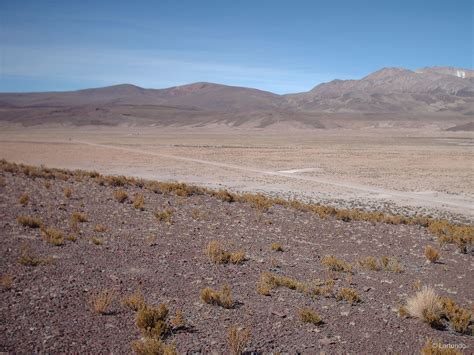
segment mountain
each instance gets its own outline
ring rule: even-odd
[[[329,118],[347,115],[361,120],[373,115],[388,115],[393,119],[416,117],[456,117],[470,120],[474,115],[474,70],[450,67],[430,67],[413,71],[401,68],[383,68],[359,80],[336,80],[318,85],[307,92],[282,95],[255,89],[202,82],[162,89],[147,89],[128,84],[66,92],[22,93],[0,93],[0,120],[25,124],[53,123],[86,124],[204,125],[213,124],[223,124],[233,126],[247,125],[255,127],[264,127],[282,123],[319,128],[338,125],[337,120]],[[462,119],[458,124],[466,123]]]

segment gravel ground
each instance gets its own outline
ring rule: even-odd
[[[142,290],[147,302],[152,305],[166,304],[172,313],[182,309],[187,327],[171,334],[165,341],[174,342],[179,353],[228,353],[227,330],[234,324],[251,330],[252,336],[246,350],[265,353],[280,352],[313,354],[318,353],[417,353],[429,337],[445,344],[464,344],[466,354],[474,350],[474,337],[456,333],[449,328],[435,329],[417,319],[398,317],[397,309],[414,290],[414,284],[432,285],[440,295],[450,297],[463,307],[473,309],[472,291],[474,287],[472,252],[460,255],[452,245],[443,246],[439,263],[427,263],[423,251],[427,244],[439,249],[435,238],[423,227],[354,221],[346,222],[275,206],[262,213],[246,203],[228,203],[207,195],[178,196],[171,194],[160,194],[136,187],[124,187],[130,198],[122,204],[113,198],[116,187],[100,185],[90,178],[51,181],[48,189],[44,179],[3,171],[0,192],[0,233],[2,237],[0,263],[2,279],[0,318],[0,351],[15,353],[131,353],[131,342],[140,338],[140,332],[135,323],[135,313],[120,305],[120,299],[138,289]],[[306,294],[285,288],[273,289],[270,296],[263,296],[256,291],[260,273],[269,271],[303,281],[335,279],[334,294],[344,287],[351,287],[359,293],[362,302],[352,305],[332,297],[312,298]],[[15,220],[20,214],[40,217],[44,224],[78,236],[76,241],[66,240],[63,246],[55,246],[44,241],[39,230],[22,226]],[[204,251],[211,240],[218,240],[230,251],[244,250],[248,259],[240,265],[212,264]],[[200,291],[205,287],[219,288],[225,284],[229,284],[236,304],[232,309],[206,304],[200,298]],[[397,259],[405,272],[370,271],[357,266],[357,260],[367,256],[379,257],[383,255]],[[95,314],[88,303],[93,293],[105,289],[114,289],[117,296],[107,315]],[[328,272],[320,260],[326,255],[333,255],[354,265],[353,274]],[[49,261],[35,267],[22,265],[18,262],[21,248],[27,245],[34,254]],[[323,323],[317,326],[301,322],[297,312],[306,306],[321,314]],[[83,212],[88,220],[78,224],[79,231],[72,230],[69,221],[73,212]],[[171,224],[155,219],[154,211],[173,210]],[[144,195],[144,210],[134,208],[129,199],[139,193]],[[280,242],[284,252],[271,251],[270,244]],[[26,205],[19,204],[19,198],[25,192],[30,198]],[[106,232],[93,231],[97,223],[106,226]],[[66,186],[73,190],[70,199],[63,196]],[[94,237],[103,241],[102,245],[93,244]],[[9,275],[13,278],[11,287],[6,286]]]

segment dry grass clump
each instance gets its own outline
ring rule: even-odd
[[[144,210],[144,195],[142,194],[136,194],[134,197],[133,202],[133,206],[135,209]]]
[[[107,227],[104,225],[100,224],[96,224],[93,229],[95,232],[102,233],[107,231]]]
[[[338,272],[342,272],[351,273],[352,271],[352,264],[348,263],[343,260],[338,259],[335,257],[330,255],[326,255],[321,261],[321,264],[327,267],[329,270]]]
[[[71,235],[68,235],[65,239],[72,242],[76,242],[77,240],[77,236],[73,234],[69,234]]]
[[[160,339],[145,337],[145,338],[138,340],[132,342],[132,348],[137,355],[178,355],[174,344],[166,344]]]
[[[42,239],[49,243],[55,246],[62,246],[64,243],[64,234],[61,230],[53,228],[45,228],[41,230]]]
[[[145,237],[145,241],[146,245],[150,246],[151,247],[157,245],[157,236],[155,235],[149,235]]]
[[[90,240],[94,245],[103,245],[104,243],[103,239],[99,238],[94,236],[95,237],[91,237]]]
[[[156,211],[154,212],[155,218],[159,221],[163,221],[167,223],[168,224],[172,224],[173,222],[172,218],[173,214],[173,210],[169,209],[166,209],[162,211]]]
[[[410,316],[417,318],[433,326],[437,326],[440,324],[442,313],[442,306],[441,301],[439,297],[433,288],[425,286],[413,296],[407,299],[406,309]]]
[[[233,253],[228,252],[224,249],[219,241],[213,240],[208,245],[206,252],[211,262],[218,264],[223,264],[227,263],[240,264],[246,260],[245,252],[241,251],[235,252],[231,252]]]
[[[20,197],[19,199],[19,203],[24,206],[28,204],[29,200],[29,195],[27,193],[23,193]]]
[[[77,212],[73,212],[71,216],[71,221],[74,223],[81,222],[79,223],[87,222],[87,217],[85,213]]]
[[[191,217],[195,220],[202,220],[206,219],[207,215],[207,213],[206,212],[201,210],[197,208],[195,208],[191,210]]]
[[[322,323],[322,319],[318,313],[309,308],[304,308],[299,310],[299,316],[302,322],[309,323],[316,325],[318,325]]]
[[[39,228],[42,226],[42,222],[41,219],[36,217],[24,215],[21,215],[17,217],[17,222],[22,225],[26,227],[33,228]]]
[[[127,192],[126,191],[122,189],[119,189],[114,191],[114,197],[118,202],[123,203],[127,200],[128,196]]]
[[[155,338],[161,338],[166,336],[169,332],[170,328],[166,321],[169,313],[168,309],[163,303],[157,307],[154,307],[146,305],[138,310],[136,317],[136,325],[141,331],[143,335],[148,337]]]
[[[7,274],[3,274],[0,278],[0,287],[5,290],[9,290],[12,288],[13,284],[13,279],[11,275]]]
[[[137,311],[142,308],[146,306],[145,299],[141,291],[142,290],[137,289],[135,292],[123,298],[121,304],[125,307],[130,309],[134,311]]]
[[[245,349],[249,344],[251,339],[251,333],[250,329],[244,328],[240,328],[233,324],[229,329],[228,334],[228,342],[227,340],[229,353],[231,355],[240,355],[244,353]]]
[[[459,307],[453,300],[447,297],[441,297],[440,300],[443,311],[444,316],[450,323],[453,330],[459,333],[463,334],[467,334],[474,335],[474,329],[471,325],[472,312],[470,310]]]
[[[65,197],[69,199],[70,198],[71,198],[73,192],[72,188],[68,187],[64,188],[63,192]]]
[[[441,341],[434,342],[430,339],[429,338],[423,347],[420,351],[421,355],[462,355],[462,352],[454,348],[452,348],[441,343]]]
[[[32,251],[28,245],[25,244],[21,246],[20,252],[20,256],[18,260],[19,263],[26,266],[37,266],[41,264],[49,262],[48,261],[48,260],[37,257]]]
[[[225,189],[221,189],[214,193],[214,196],[221,200],[225,202],[229,202],[230,203],[235,201],[235,199],[234,195],[230,193],[226,190]]]
[[[279,243],[273,242],[275,243],[272,243],[270,247],[272,251],[282,252],[284,251],[283,246]]]
[[[270,290],[280,287],[284,287],[304,293],[308,292],[308,285],[305,283],[292,278],[268,272],[263,272],[257,285],[257,290],[260,294],[265,295],[270,295]]]
[[[269,198],[262,194],[250,194],[246,193],[236,197],[236,200],[242,202],[248,203],[253,207],[259,211],[264,212],[270,208],[276,203],[270,198]]]
[[[104,178],[105,180],[105,182],[107,182],[109,186],[120,187],[124,186],[129,185],[129,179],[128,179],[124,176],[109,176]]]
[[[424,252],[425,256],[431,263],[435,263],[439,258],[440,256],[438,251],[432,247],[428,245],[427,247],[426,245]]]
[[[351,288],[341,288],[338,293],[337,298],[337,300],[344,300],[352,304],[356,303],[361,302],[360,296],[356,290]]]
[[[97,313],[102,314],[108,314],[110,311],[110,307],[116,298],[116,294],[115,290],[105,289],[100,291],[96,292],[90,296],[89,301],[92,310]]]
[[[185,319],[182,311],[178,309],[179,310],[176,310],[174,317],[170,319],[170,324],[173,328],[174,329],[180,329],[185,327],[186,323],[185,324]]]
[[[384,256],[380,257],[378,261],[375,257],[368,256],[359,260],[358,263],[362,268],[374,271],[380,271],[403,272],[403,268],[397,259]]]
[[[206,303],[214,305],[218,305],[224,308],[230,309],[234,306],[234,302],[232,296],[230,287],[227,285],[223,285],[220,292],[207,287],[201,290],[200,296],[202,300]]]
[[[6,185],[6,179],[4,177],[0,176],[0,187],[5,187]]]

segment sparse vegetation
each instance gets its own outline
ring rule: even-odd
[[[359,266],[365,269],[373,271],[380,271],[403,272],[403,268],[397,259],[391,258],[384,256],[380,257],[378,260],[375,258],[370,256],[360,259],[358,262]]]
[[[55,246],[62,246],[64,243],[64,234],[61,230],[53,228],[45,228],[41,230],[42,239]]]
[[[91,295],[89,299],[89,303],[93,311],[100,314],[107,314],[110,312],[110,308],[116,297],[116,291],[109,289],[105,289]]]
[[[166,321],[169,313],[168,309],[163,303],[157,307],[153,307],[146,305],[138,309],[136,316],[136,325],[141,331],[143,335],[152,338],[158,339],[164,337],[169,332],[170,328]]]
[[[230,193],[226,190],[222,189],[220,189],[213,195],[215,196],[219,199],[225,202],[229,202],[230,203],[235,201],[234,195]]]
[[[134,311],[137,311],[142,308],[146,306],[145,299],[140,289],[137,289],[135,292],[123,298],[121,304],[125,307],[130,309]]]
[[[316,325],[320,325],[322,322],[322,320],[318,313],[309,308],[304,308],[299,310],[299,316],[302,322],[309,323]]]
[[[9,290],[12,288],[13,282],[13,278],[11,275],[7,274],[3,274],[0,278],[0,287],[4,290]]]
[[[361,302],[360,296],[356,290],[351,288],[341,288],[338,293],[337,298],[337,300],[344,300],[352,304],[356,303]]]
[[[408,298],[407,301],[406,309],[411,316],[419,319],[433,326],[439,326],[442,314],[442,305],[439,297],[433,288],[425,286],[413,296]]]
[[[29,200],[29,195],[27,193],[23,193],[20,197],[19,199],[19,203],[24,206],[26,206],[28,204]]]
[[[234,306],[234,302],[232,296],[230,288],[228,285],[223,285],[220,292],[214,290],[210,288],[205,288],[201,290],[200,298],[206,303],[214,305],[218,305],[224,308],[231,308]]]
[[[96,224],[93,229],[95,232],[102,233],[107,231],[107,227],[104,225],[100,224]]]
[[[70,197],[71,199],[73,191],[72,188],[68,187],[67,187],[65,188],[64,188],[63,192],[65,197],[69,199]]]
[[[244,328],[240,328],[233,324],[229,329],[228,334],[228,349],[230,355],[240,355],[244,353],[245,348],[249,345],[251,338],[251,334],[250,329]]]
[[[83,223],[88,221],[85,213],[77,212],[73,212],[71,216],[71,220],[75,223],[78,222]]]
[[[134,197],[133,202],[133,206],[135,209],[144,210],[144,195],[142,194],[136,194]]]
[[[132,348],[137,355],[178,355],[174,344],[166,344],[160,339],[145,337],[145,338],[138,340],[132,342]]]
[[[172,224],[173,222],[172,218],[173,214],[173,210],[169,209],[166,209],[162,211],[155,211],[154,216],[155,214],[155,218],[159,221],[163,221],[169,224]]]
[[[421,355],[462,355],[462,352],[461,352],[456,349],[445,346],[444,345],[441,341],[438,341],[434,342],[430,339],[429,338],[423,347],[420,351]]]
[[[175,329],[179,329],[184,328],[186,324],[185,321],[184,316],[182,311],[178,309],[179,310],[176,310],[174,317],[170,319],[170,323],[174,330]]]
[[[40,228],[42,225],[42,220],[36,217],[24,215],[21,215],[17,217],[17,219],[18,223],[26,227],[33,228]]]
[[[282,252],[284,251],[283,246],[279,243],[275,243],[277,242],[273,243],[272,243],[270,247],[272,251]]]
[[[292,290],[296,290],[303,293],[308,292],[308,285],[305,283],[292,278],[268,272],[263,272],[260,277],[259,283],[257,285],[257,290],[260,294],[265,295],[269,295],[271,290],[280,287],[284,287],[288,288]]]
[[[224,249],[219,241],[213,240],[208,245],[206,252],[211,262],[218,264],[222,264],[229,263],[239,264],[245,261],[246,257],[245,252],[241,251],[231,253],[224,250]]]
[[[325,266],[330,270],[338,272],[342,272],[351,273],[352,271],[352,265],[331,255],[327,255],[321,260],[321,264]]]
[[[432,247],[430,246],[426,246],[424,252],[426,258],[432,263],[433,263],[437,262],[440,256],[438,251]]]
[[[119,190],[114,191],[114,197],[118,202],[123,203],[127,200],[128,196],[127,192],[126,191],[122,189],[117,189]]]
[[[441,297],[440,300],[443,311],[444,316],[450,323],[453,330],[459,333],[463,334],[467,334],[474,335],[474,329],[471,323],[472,312],[470,310],[461,308],[451,299],[447,297]]]
[[[94,236],[90,238],[91,242],[95,245],[99,245],[98,246],[105,244],[104,243],[103,239],[99,238]]]
[[[30,266],[34,267],[46,262],[46,260],[38,257],[34,254],[28,245],[25,244],[21,246],[20,252],[20,256],[18,260],[19,263],[26,266]]]

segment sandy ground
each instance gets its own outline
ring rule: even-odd
[[[473,221],[474,189],[472,182],[474,167],[474,134],[466,132],[445,132],[433,130],[385,129],[350,130],[346,129],[301,131],[247,130],[212,128],[116,128],[94,127],[72,128],[37,127],[29,128],[5,126],[0,134],[0,157],[11,161],[56,167],[92,169],[108,174],[122,174],[161,180],[178,180],[213,187],[224,186],[236,191],[264,192],[282,196],[332,204],[341,207],[356,207],[412,214],[416,212],[466,221]]]

